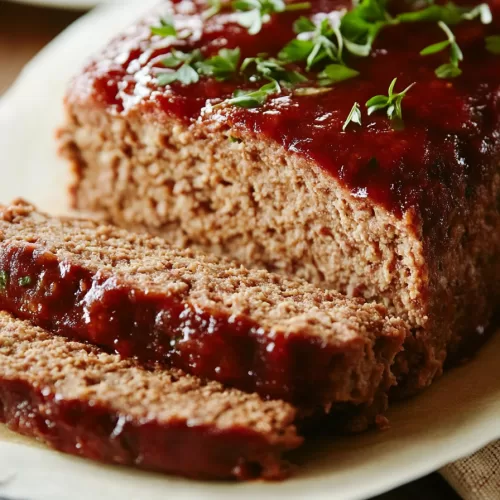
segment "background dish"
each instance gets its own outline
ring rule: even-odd
[[[307,457],[308,465],[301,469],[297,477],[282,484],[251,483],[245,484],[202,483],[95,464],[42,449],[0,428],[0,494],[18,498],[62,500],[67,498],[69,489],[73,499],[104,498],[146,498],[153,500],[175,495],[179,499],[220,498],[270,498],[359,499],[374,495],[425,474],[480,448],[490,441],[499,438],[500,387],[497,358],[500,351],[500,336],[496,335],[471,363],[452,371],[421,396],[393,408],[389,414],[393,426],[388,432],[367,434],[357,437],[314,444],[297,458],[302,461]],[[3,157],[2,181],[0,185],[0,202],[6,202],[21,195],[52,213],[67,213],[66,185],[68,181],[67,165],[57,158],[53,131],[62,121],[62,96],[70,78],[81,66],[87,55],[103,46],[108,39],[156,2],[148,0],[143,3],[99,8],[76,23],[42,51],[26,68],[18,81],[0,102],[0,147]]]

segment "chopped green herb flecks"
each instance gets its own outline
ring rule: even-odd
[[[394,89],[397,79],[398,78],[394,78],[389,87],[387,96],[383,95],[378,95],[373,97],[366,102],[367,111],[369,115],[378,110],[385,109],[388,117],[399,128],[402,124],[402,100],[415,83],[413,83],[399,93],[394,93]]]
[[[371,51],[373,43],[381,29],[388,25],[397,24],[399,21],[391,16],[386,9],[386,0],[361,0],[353,9],[345,14],[341,21],[340,29],[345,47],[349,52],[356,56],[365,57],[369,55]]]
[[[359,75],[359,72],[355,70],[344,65],[338,64],[330,64],[325,67],[323,71],[318,74],[318,78],[320,86],[331,86],[332,84],[340,82],[349,79],[353,78]]]
[[[174,71],[162,73],[158,76],[158,85],[164,86],[177,81],[186,85],[196,83],[199,79],[199,74],[193,65],[202,59],[201,52],[198,50],[188,53],[172,49],[171,53],[166,56],[161,62],[164,67],[175,69],[173,68],[178,68]]]
[[[32,282],[32,280],[30,276],[26,276],[19,278],[19,285],[24,287],[29,286]]]
[[[226,80],[230,78],[237,72],[240,58],[240,48],[230,49],[223,48],[219,50],[218,54],[204,60],[195,63],[195,67],[199,74],[213,77],[220,81]]]
[[[486,46],[486,50],[491,53],[496,55],[500,55],[500,35],[492,35],[485,38]]]
[[[236,22],[242,26],[248,29],[249,34],[254,35],[260,32],[264,24],[270,21],[272,14],[288,11],[293,11],[310,9],[311,5],[309,2],[304,2],[287,4],[282,0],[237,0],[232,3],[234,9],[237,11]]]
[[[259,56],[254,58],[246,58],[241,65],[241,71],[246,72],[253,67],[254,69],[250,77],[250,81],[256,81],[263,78],[272,81],[277,81],[286,86],[307,81],[306,77],[297,71],[289,70],[285,67],[284,63],[274,58],[267,58],[263,53]]]
[[[253,91],[240,90],[236,90],[233,98],[227,100],[223,103],[245,108],[254,108],[263,105],[271,95],[281,93],[281,87],[277,81],[272,81]]]
[[[425,56],[437,53],[449,48],[450,52],[450,62],[439,66],[435,71],[437,77],[442,79],[454,78],[460,75],[462,72],[458,65],[463,59],[463,54],[456,41],[454,34],[444,22],[440,21],[438,23],[440,28],[444,31],[447,36],[447,40],[433,44],[423,49],[420,53],[421,55]]]
[[[352,122],[357,124],[361,126],[361,111],[358,103],[356,102],[355,102],[348,115],[343,125],[342,130],[345,131],[348,125]]]
[[[228,138],[231,143],[235,143],[239,144],[243,142],[241,138],[236,137],[232,136],[229,136]]]
[[[294,24],[294,30],[298,33],[299,37],[288,43],[280,52],[278,56],[280,60],[287,62],[294,62],[305,61],[307,70],[325,60],[333,62],[342,63],[342,57],[343,43],[338,24],[334,27],[328,18],[323,19],[320,23],[316,25],[311,21],[306,18],[302,17]]]
[[[177,32],[175,28],[172,20],[162,18],[160,21],[160,26],[151,26],[150,29],[152,34],[164,37],[172,36],[175,37],[177,36]]]
[[[221,0],[208,0],[207,4],[208,4],[209,8],[205,10],[202,14],[203,19],[208,19],[219,13],[222,7],[222,3]]]
[[[423,21],[430,22],[443,22],[448,25],[458,24],[464,20],[472,20],[478,18],[483,24],[487,24],[491,23],[492,19],[491,11],[488,5],[484,3],[473,7],[468,7],[458,6],[452,2],[447,2],[446,4],[440,5],[434,4],[424,9],[412,12],[408,12],[402,13],[397,16],[397,20],[401,22],[419,22]]]
[[[6,289],[8,285],[9,277],[9,273],[6,271],[2,270],[1,272],[0,270],[0,291],[2,291]]]

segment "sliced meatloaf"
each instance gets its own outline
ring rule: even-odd
[[[429,22],[394,22],[380,31],[367,58],[356,57],[346,51],[342,60],[360,75],[335,84],[330,91],[310,85],[317,75],[308,73],[300,62],[285,69],[301,71],[309,80],[293,92],[284,86],[263,98],[262,93],[238,106],[227,102],[235,90],[255,90],[260,69],[249,80],[240,74],[233,78],[198,76],[186,84],[170,72],[177,51],[194,55],[197,48],[206,59],[222,48],[239,48],[242,57],[254,57],[263,52],[274,58],[296,35],[291,27],[301,14],[317,24],[328,17],[334,25],[350,5],[346,0],[312,0],[310,9],[268,14],[257,35],[243,27],[240,14],[228,7],[209,17],[205,1],[184,1],[163,6],[111,42],[72,82],[66,98],[67,121],[60,135],[63,155],[70,160],[76,178],[72,190],[74,207],[101,212],[118,225],[159,234],[177,245],[194,247],[235,258],[247,265],[302,277],[315,284],[385,304],[391,312],[408,321],[413,331],[398,362],[402,385],[409,393],[429,384],[441,371],[447,355],[484,331],[498,302],[500,276],[499,157],[499,98],[500,64],[497,55],[485,49],[485,37],[500,32],[500,3],[489,1],[494,23],[485,25],[463,17],[451,28],[463,54],[457,79],[437,77],[435,68],[447,62],[447,50],[430,56],[420,56],[421,49],[443,40],[445,35],[436,23],[436,7],[425,17]],[[389,83],[397,76],[396,93],[415,83],[400,102],[401,120],[389,121],[386,111],[398,115],[397,105],[368,114],[364,103],[375,95],[387,95]],[[167,12],[172,17],[177,36],[162,37],[150,31]],[[345,121],[355,102],[360,103],[361,125]],[[396,13],[417,3],[393,2]],[[306,44],[312,33],[298,35]],[[278,79],[292,76],[267,72]],[[297,28],[307,31],[307,21]]]
[[[304,413],[337,403],[384,406],[387,390],[396,382],[390,368],[408,332],[404,321],[389,317],[384,307],[346,298],[335,292],[323,291],[301,280],[290,280],[266,271],[248,270],[228,260],[171,248],[160,238],[135,234],[87,220],[52,218],[36,211],[32,206],[21,201],[0,209],[0,308],[55,333],[91,342],[128,357],[135,357],[144,362],[160,361],[198,376],[216,380],[249,392],[255,391],[263,396],[284,399],[298,405]]]
[[[12,430],[35,438],[60,451],[100,461],[201,478],[230,478],[247,479],[260,476],[272,479],[281,478],[286,472],[286,464],[280,459],[284,452],[298,447],[302,442],[294,427],[295,409],[283,401],[264,401],[259,396],[225,388],[216,382],[207,382],[174,369],[146,369],[118,356],[104,353],[94,347],[55,336],[25,321],[15,319],[7,313],[0,311],[0,421],[5,422]]]

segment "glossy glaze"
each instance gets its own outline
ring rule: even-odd
[[[266,331],[247,317],[234,317],[222,311],[197,307],[179,298],[171,298],[162,293],[142,291],[113,277],[94,273],[84,267],[59,260],[56,256],[34,245],[13,244],[0,246],[0,269],[7,277],[5,286],[0,290],[0,308],[51,332],[92,343],[127,357],[134,357],[144,362],[162,362],[201,377],[213,379],[249,392],[257,392],[263,396],[282,399],[298,404],[305,410],[331,403],[339,393],[344,394],[351,383],[350,372],[365,357],[365,339],[354,337],[338,344],[326,343],[322,338],[294,333]],[[368,400],[378,388],[376,381],[384,367],[383,359],[399,347],[400,338],[380,337],[375,347],[378,364],[373,367],[374,379],[369,387],[364,387]],[[29,284],[20,284],[25,277],[29,277]]]
[[[157,22],[158,14],[154,14],[111,43],[75,81],[68,100],[102,105],[117,113],[141,112],[157,121],[173,116],[187,122],[219,120],[240,131],[272,139],[290,151],[312,159],[349,189],[354,197],[375,201],[399,216],[410,209],[436,237],[445,237],[448,218],[457,207],[464,206],[466,198],[500,160],[500,57],[488,53],[484,47],[484,35],[500,33],[500,2],[490,1],[494,19],[493,25],[484,26],[478,21],[464,22],[453,28],[464,54],[463,75],[453,80],[439,80],[433,70],[448,59],[447,51],[426,58],[419,55],[421,48],[444,39],[444,34],[435,23],[403,24],[385,29],[377,40],[371,55],[366,58],[347,57],[348,64],[362,72],[358,78],[337,84],[328,93],[312,96],[278,95],[261,108],[248,110],[234,107],[210,109],[210,105],[230,96],[235,88],[246,88],[252,85],[242,80],[221,83],[207,78],[188,86],[175,83],[168,87],[157,87],[154,75],[161,70],[160,57],[170,50],[170,40],[150,36],[148,26]],[[244,57],[264,52],[275,55],[283,45],[293,37],[292,24],[299,14],[276,14],[257,36],[251,36],[231,19],[232,14],[224,13],[202,23],[199,14],[206,6],[185,0],[175,5],[177,29],[189,28],[193,36],[174,44],[185,51],[199,46],[207,56],[224,47],[240,47]],[[383,111],[368,117],[363,103],[375,94],[385,94],[393,77],[398,77],[396,90],[401,90],[412,82],[417,82],[403,101],[404,130],[394,131]],[[341,127],[354,101],[361,103],[363,108],[363,126],[352,125],[344,132]],[[312,15],[347,6],[344,0],[313,0]]]

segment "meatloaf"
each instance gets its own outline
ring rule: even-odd
[[[35,438],[61,451],[101,461],[200,478],[230,478],[247,479],[259,476],[276,479],[287,473],[287,465],[280,458],[284,452],[298,447],[303,441],[294,428],[295,409],[283,401],[264,401],[259,396],[225,388],[216,382],[207,382],[174,369],[146,369],[116,355],[104,353],[92,346],[58,337],[0,311],[0,420],[16,431]]]
[[[394,9],[379,22],[368,1],[356,2],[355,15],[379,33],[372,46],[357,43],[358,57],[345,49],[333,71],[343,62],[350,68],[352,78],[325,88],[314,83],[318,71],[299,61],[283,66],[283,56],[300,59],[299,44],[326,39],[314,38],[326,18],[343,33],[346,0],[312,0],[309,5],[274,7],[278,11],[261,13],[262,26],[241,26],[248,21],[236,7],[208,8],[204,1],[166,3],[115,39],[74,78],[66,97],[67,121],[60,134],[62,154],[70,160],[74,174],[73,206],[102,213],[118,225],[159,235],[180,246],[192,246],[236,259],[245,264],[303,278],[317,285],[378,302],[409,323],[412,332],[398,361],[399,387],[409,394],[429,384],[442,370],[445,358],[485,331],[499,298],[500,264],[499,170],[500,146],[499,92],[500,61],[492,44],[500,30],[500,2],[488,2],[494,20],[489,25],[488,7],[460,10],[456,5],[432,6],[427,13],[398,17],[401,10],[415,8],[420,2],[393,2]],[[214,55],[230,62],[239,52],[223,52],[219,49],[239,49],[240,58],[267,58],[268,65],[230,78],[215,66]],[[398,77],[392,94],[407,90],[399,100],[387,100],[389,83]],[[171,72],[176,61],[185,61],[182,75]],[[375,95],[377,107],[368,110],[363,104]],[[333,27],[327,40],[336,47]],[[291,81],[309,80],[291,89]],[[446,42],[443,23],[452,36]],[[191,65],[187,57],[205,61]],[[384,9],[384,1],[370,3]],[[247,69],[259,63],[249,59]],[[368,46],[370,54],[360,54]],[[249,18],[255,11],[243,12]]]
[[[57,334],[93,343],[128,357],[135,357],[144,363],[159,362],[263,396],[282,399],[298,405],[304,415],[339,403],[384,409],[387,390],[396,382],[390,367],[409,330],[404,321],[390,317],[383,306],[346,298],[335,292],[321,290],[301,280],[290,280],[267,271],[249,270],[228,260],[169,247],[161,238],[136,234],[88,220],[50,218],[25,202],[18,202],[0,209],[0,308]]]

